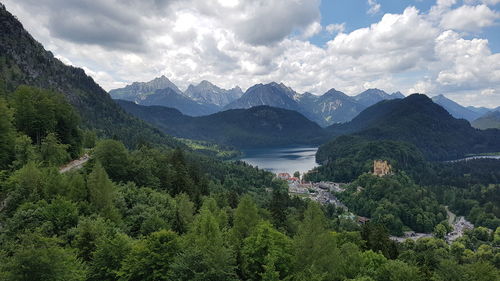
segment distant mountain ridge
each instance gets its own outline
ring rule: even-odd
[[[266,84],[257,84],[249,88],[244,93],[238,86],[228,90],[219,87],[205,80],[195,85],[190,84],[184,93],[164,75],[149,82],[135,82],[123,88],[110,91],[113,98],[129,100],[144,105],[158,105],[175,108],[187,115],[194,116],[202,116],[231,109],[247,109],[252,107],[264,105],[296,111],[323,127],[335,124],[349,122],[363,110],[373,105],[386,100],[401,99],[405,97],[401,92],[388,93],[382,90],[374,88],[368,89],[355,96],[349,96],[333,88],[321,95],[316,95],[309,93],[300,94],[282,83],[273,82]],[[471,122],[492,110],[487,108],[465,107],[441,95],[431,98],[434,102],[442,106],[454,117],[465,119]],[[172,90],[164,90],[168,88]]]
[[[432,100],[436,103],[440,105],[448,111],[453,117],[458,118],[464,119],[470,121],[472,121],[478,118],[482,115],[481,109],[474,109],[474,107],[465,107],[442,95],[432,97]]]
[[[191,84],[187,89],[184,94],[189,97],[198,102],[205,104],[211,104],[221,108],[234,101],[241,97],[243,95],[243,91],[237,86],[233,88],[228,90],[220,88],[206,80],[202,80],[199,84],[195,86]]]
[[[500,108],[499,108],[487,113],[479,118],[471,122],[471,125],[476,128],[481,129],[488,129],[493,128],[500,129]]]
[[[191,116],[197,116],[208,115],[219,111],[220,108],[216,105],[210,104],[199,103],[183,95],[176,92],[171,88],[166,88],[164,89],[157,89],[154,93],[147,96],[142,100],[136,103],[143,105],[156,105],[169,107],[178,109],[180,111],[184,114]]]
[[[256,106],[266,105],[268,106],[282,108],[290,110],[300,111],[301,109],[295,98],[298,94],[290,88],[281,83],[272,82],[268,84],[257,84],[251,87],[238,99],[225,106],[222,110],[233,109],[247,109]]]
[[[132,101],[140,103],[140,101],[144,100],[147,96],[154,94],[156,90],[159,90],[169,88],[173,90],[176,94],[182,94],[182,91],[173,83],[166,77],[163,75],[148,82],[133,82],[132,84],[128,85],[123,88],[110,90],[109,93],[113,99],[120,99]]]
[[[434,102],[427,96],[420,94],[414,94],[402,99],[382,101],[366,109],[348,123],[333,125],[326,129],[332,134],[337,135],[353,134],[371,140],[390,140],[407,142],[417,146],[429,160],[448,160],[460,158],[469,153],[478,153],[500,151],[500,130],[490,130],[482,131],[472,128],[468,122],[462,119],[456,119],[442,107]]]
[[[390,95],[381,90],[375,89],[370,89],[357,96],[349,96],[333,88],[322,95],[314,95],[310,93],[299,94],[291,88],[281,83],[272,82],[267,84],[257,84],[249,88],[244,92],[237,86],[229,90],[221,88],[205,80],[196,85],[191,85],[183,92],[169,80],[164,75],[149,82],[135,82],[123,88],[109,91],[114,99],[122,99],[132,101],[144,105],[160,105],[175,108],[190,116],[201,116],[231,109],[245,109],[263,105],[297,111],[313,121],[324,127],[336,123],[348,122],[366,107],[385,99],[391,99],[405,97],[399,92]],[[160,97],[154,95],[167,88],[173,89],[168,94]]]
[[[184,115],[176,109],[159,106],[146,106],[135,104],[129,101],[117,100],[117,102],[123,109],[137,117],[156,126],[166,133],[178,137],[215,142],[220,144],[229,145],[240,148],[311,144],[319,144],[326,140],[327,135],[322,128],[299,113],[295,111],[265,106],[257,106],[246,109],[232,109],[205,116],[193,117]]]
[[[315,97],[306,96],[305,99],[300,99],[301,105],[314,115],[316,116],[316,120],[319,120],[318,123],[324,126],[330,125],[333,123],[341,123],[349,121],[365,108],[365,106],[357,102],[354,98],[334,89],[331,89],[320,96],[313,96]]]
[[[201,82],[196,86],[190,85],[184,93],[172,82],[167,77],[163,76],[154,79],[148,82],[135,82],[122,88],[110,90],[109,92],[113,99],[118,99],[131,101],[143,105],[156,105],[170,107],[178,109],[184,114],[192,116],[197,116],[208,115],[220,111],[223,105],[235,100],[243,94],[239,86],[229,90],[222,89],[205,80]]]
[[[354,95],[354,99],[363,105],[367,107],[368,107],[379,102],[383,100],[398,99],[404,98],[405,96],[400,92],[399,91],[392,94],[389,94],[384,91],[383,91],[379,89],[373,88],[365,91],[355,96]]]

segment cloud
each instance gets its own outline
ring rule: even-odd
[[[381,5],[374,0],[368,0],[368,4],[370,7],[367,13],[371,15],[377,14],[380,10],[381,9]]]
[[[240,4],[232,10],[240,15],[237,17],[233,17],[232,21],[235,27],[235,34],[247,43],[254,45],[264,45],[281,41],[291,33],[295,29],[302,29],[319,20],[320,17],[318,0],[294,0],[296,1],[282,0],[269,1],[263,0],[255,1],[242,1],[246,4]]]
[[[339,33],[343,33],[345,30],[345,23],[341,23],[343,24],[330,24],[325,27],[325,30],[330,34]]]
[[[486,5],[482,4],[482,5],[473,6],[465,5],[459,7],[444,14],[440,24],[443,28],[447,29],[451,29],[465,31],[475,32],[479,31],[485,27],[492,26],[496,20],[500,18],[500,14],[493,11]]]
[[[379,21],[365,27],[346,32],[346,23],[331,24],[324,27],[320,25],[319,1],[291,0],[125,0],[77,1],[55,0],[4,0],[7,8],[17,16],[32,35],[66,63],[81,67],[107,90],[136,81],[146,81],[163,74],[182,88],[202,80],[208,80],[222,87],[228,88],[238,85],[246,89],[254,84],[274,81],[283,82],[300,92],[307,91],[320,94],[333,87],[349,94],[356,94],[368,88],[377,87],[390,92],[400,90],[405,93],[420,92],[430,94],[445,94],[464,104],[498,106],[500,101],[500,57],[490,49],[488,40],[467,35],[463,31],[482,29],[491,23],[483,19],[471,24],[478,8],[482,16],[489,10],[496,14],[494,7],[476,8],[491,4],[480,1],[463,4],[453,0],[439,0],[427,13],[410,6],[400,13],[384,14]],[[461,25],[454,20],[444,21],[445,15],[450,16],[470,7],[475,10],[464,15]],[[313,44],[307,39],[319,33],[329,34],[329,41],[319,46]]]

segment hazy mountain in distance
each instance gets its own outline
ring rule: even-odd
[[[379,102],[383,100],[387,100],[399,98],[404,98],[405,96],[400,92],[399,91],[392,94],[389,94],[382,90],[374,88],[365,91],[355,96],[354,95],[354,99],[363,105],[367,107],[368,107]]]
[[[395,92],[389,95],[394,99],[402,99],[406,97],[406,96],[399,91],[398,91],[396,92]]]
[[[319,97],[309,94],[299,97],[299,104],[315,116],[318,123],[323,126],[327,126],[336,123],[341,123],[349,121],[361,112],[366,107],[354,99],[354,98],[334,89],[331,89]]]
[[[499,110],[494,110],[490,112],[489,112],[475,120],[471,122],[471,125],[476,128],[481,129],[488,129],[493,128],[500,129],[500,107]]]
[[[135,101],[136,103],[149,106],[153,105],[164,106],[173,108],[177,109],[184,114],[192,116],[197,116],[208,115],[219,111],[219,107],[215,105],[211,104],[205,104],[197,102],[175,91],[171,88],[166,88],[157,90],[152,94],[145,96],[145,98],[139,101]]]
[[[489,112],[497,110],[500,110],[500,107],[499,107],[495,109],[488,108],[484,107],[480,107],[468,106],[466,108],[481,115],[481,116],[487,114]]]
[[[135,82],[122,88],[110,90],[109,93],[113,99],[120,99],[132,101],[139,102],[144,99],[149,95],[154,94],[156,90],[164,89],[169,88],[179,94],[183,94],[176,85],[169,80],[166,76],[163,75],[148,82]]]
[[[200,103],[207,104],[215,105],[221,108],[230,103],[240,98],[243,94],[242,90],[237,86],[229,90],[223,89],[209,82],[209,81],[204,80],[195,86],[190,84],[184,94],[194,100]]]
[[[272,82],[268,84],[257,84],[251,87],[238,99],[230,103],[223,108],[224,110],[231,109],[238,109],[242,108],[244,109],[262,105],[265,105],[273,107],[282,108],[290,110],[301,111],[301,108],[295,99],[298,95],[295,91],[281,83]]]
[[[440,95],[432,97],[432,100],[436,103],[440,105],[448,111],[453,117],[458,118],[465,119],[469,121],[473,121],[481,116],[481,113],[474,111],[459,104],[448,98],[443,95]]]

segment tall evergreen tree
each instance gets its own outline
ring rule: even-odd
[[[16,135],[15,129],[12,123],[13,121],[13,115],[11,110],[7,106],[6,102],[2,99],[0,99],[0,170],[8,168],[9,164],[14,160],[14,147]]]
[[[108,177],[107,173],[102,166],[98,160],[94,166],[92,171],[89,175],[87,179],[87,185],[89,196],[90,201],[95,207],[103,217],[107,218],[113,221],[119,220],[119,215],[118,211],[114,205],[113,200],[114,195],[115,191],[115,186]]]

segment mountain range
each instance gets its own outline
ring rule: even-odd
[[[368,107],[377,103],[383,100],[397,99],[401,99],[405,97],[400,91],[396,92],[392,94],[389,94],[379,89],[373,88],[365,91],[361,93],[354,97],[355,100],[367,107]]]
[[[183,92],[164,75],[149,82],[135,82],[123,88],[109,91],[114,99],[130,100],[143,105],[158,105],[175,108],[187,115],[194,116],[202,116],[230,109],[245,109],[257,106],[264,105],[297,111],[323,127],[338,123],[344,123],[351,120],[366,108],[384,100],[401,99],[405,97],[400,91],[390,94],[382,90],[374,88],[368,89],[357,95],[351,96],[332,88],[322,95],[316,95],[306,92],[301,94],[281,83],[272,82],[267,84],[257,84],[249,88],[244,92],[237,86],[229,90],[221,88],[205,80],[201,81],[198,85],[191,85]],[[438,95],[431,98],[434,102],[440,105],[456,118],[468,120],[470,123],[493,110],[488,108],[471,106],[465,107],[442,95]],[[172,89],[170,91],[164,90],[168,88]]]
[[[162,76],[149,82],[135,82],[123,88],[109,91],[110,95],[115,99],[129,100],[142,105],[158,105],[175,108],[184,114],[192,116],[202,116],[230,109],[247,109],[252,107],[264,105],[297,111],[313,121],[324,127],[336,123],[341,123],[349,121],[367,107],[386,99],[405,98],[400,92],[388,94],[378,89],[370,89],[365,91],[357,96],[349,96],[339,91],[332,89],[320,96],[309,93],[300,94],[282,83],[273,82],[266,84],[257,84],[249,88],[243,93],[239,86],[228,90],[221,88],[205,80],[196,85],[191,85],[183,92],[166,77]]]
[[[198,102],[204,104],[213,105],[221,108],[234,101],[241,97],[243,95],[243,91],[237,86],[233,88],[228,90],[220,88],[206,80],[202,80],[197,86],[190,84],[185,93],[185,95]]]

